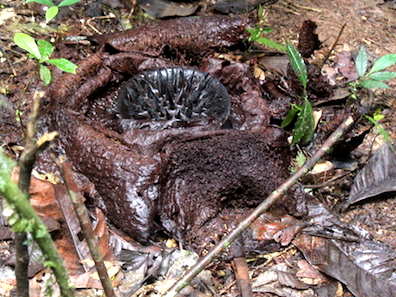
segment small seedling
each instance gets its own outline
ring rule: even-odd
[[[262,5],[259,5],[257,14],[259,21],[254,28],[250,29],[245,29],[250,33],[250,37],[248,39],[249,42],[256,42],[260,44],[265,45],[269,47],[282,52],[286,52],[286,48],[285,46],[274,41],[266,37],[261,36],[265,34],[272,32],[273,29],[266,27],[264,27],[265,19],[265,13],[263,8]]]
[[[260,44],[265,45],[281,52],[285,52],[286,51],[286,47],[285,46],[274,41],[266,37],[262,37],[262,34],[271,32],[273,30],[270,28],[262,28],[256,27],[252,29],[245,29],[251,34],[250,36],[248,40],[248,41],[253,42],[257,42]]]
[[[14,41],[16,45],[25,50],[29,53],[29,57],[37,60],[38,64],[39,71],[40,77],[46,86],[50,84],[52,79],[51,73],[49,69],[45,64],[46,63],[52,64],[61,70],[65,72],[76,73],[77,65],[63,58],[59,59],[49,59],[54,49],[51,43],[44,40],[39,40],[36,42],[30,35],[23,33],[16,33],[14,37]]]
[[[382,135],[382,136],[388,144],[390,148],[394,151],[394,147],[391,140],[390,136],[386,130],[379,124],[379,121],[385,118],[386,117],[382,114],[380,109],[377,109],[374,113],[372,117],[368,115],[364,115],[367,120],[374,125],[374,126],[378,131],[379,134]]]
[[[307,160],[307,156],[302,152],[304,151],[298,150],[297,154],[294,160],[295,160],[295,166],[292,167],[290,171],[293,175],[298,169],[304,165]]]
[[[396,72],[388,71],[381,71],[396,64],[396,54],[388,54],[381,57],[375,62],[368,72],[368,62],[367,53],[365,47],[362,45],[355,60],[355,66],[359,79],[355,82],[349,84],[352,86],[351,95],[352,99],[357,99],[357,92],[358,88],[365,88],[372,89],[379,88],[386,89],[390,87],[384,82],[396,78]],[[372,117],[368,115],[364,117],[376,127],[380,135],[382,135],[391,148],[394,150],[392,142],[388,133],[385,129],[381,127],[378,121],[384,118],[385,116],[381,114],[380,110],[377,110]]]
[[[381,57],[376,61],[368,72],[368,62],[367,53],[364,46],[361,46],[360,50],[356,58],[355,63],[356,71],[359,77],[358,81],[351,84],[355,91],[358,87],[371,88],[381,88],[385,89],[390,87],[383,81],[388,81],[396,77],[396,72],[388,71],[381,71],[391,66],[396,64],[396,54],[388,54]]]
[[[312,105],[308,99],[307,92],[307,88],[308,78],[306,66],[303,59],[297,49],[290,44],[286,44],[286,51],[289,57],[291,66],[294,72],[301,83],[303,87],[303,92],[302,96],[304,101],[302,105],[292,105],[292,108],[280,126],[283,128],[289,125],[294,119],[297,116],[296,122],[292,132],[293,134],[292,144],[300,143],[303,144],[307,144],[311,139],[314,133],[315,127],[315,122],[313,113],[313,109]]]
[[[55,5],[52,0],[26,0],[25,3],[35,2],[43,5],[48,6],[48,8],[45,14],[45,18],[47,23],[51,20],[56,17],[59,12],[59,7],[69,6],[76,3],[80,1],[81,0],[65,0],[61,1],[58,5]]]

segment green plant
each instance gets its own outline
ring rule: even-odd
[[[357,99],[357,89],[362,88],[372,89],[379,88],[386,89],[390,87],[384,82],[396,78],[396,72],[388,71],[381,71],[396,64],[396,54],[388,54],[381,57],[374,63],[370,70],[368,70],[368,62],[367,53],[365,47],[362,45],[355,60],[355,66],[359,79],[355,82],[349,83],[352,88],[351,92],[351,96],[353,99]],[[380,135],[382,135],[391,148],[394,150],[393,144],[387,131],[379,125],[379,120],[383,119],[385,116],[381,114],[381,110],[377,109],[373,116],[365,115],[365,118],[376,127]]]
[[[391,148],[393,151],[394,149],[394,147],[390,138],[390,136],[386,130],[379,124],[379,121],[385,118],[386,117],[382,114],[380,109],[378,109],[374,112],[373,116],[365,115],[364,115],[367,120],[374,125],[374,126],[378,131],[378,132],[385,140]]]
[[[258,7],[257,18],[258,16],[259,21],[254,28],[250,29],[245,29],[250,33],[250,37],[248,39],[249,42],[256,42],[267,46],[275,49],[282,52],[286,52],[286,48],[285,46],[274,41],[266,37],[264,37],[261,35],[269,33],[273,31],[273,29],[267,27],[263,27],[265,22],[265,15],[263,7],[260,4]]]
[[[16,163],[5,155],[2,149],[0,149],[0,196],[7,202],[11,216],[8,218],[8,222],[12,227],[12,231],[21,231],[30,233],[42,251],[45,258],[45,264],[53,263],[52,270],[54,273],[61,290],[61,295],[64,296],[71,297],[75,296],[74,291],[69,280],[68,274],[63,262],[58,253],[55,245],[46,227],[30,204],[26,194],[18,188],[18,186],[12,179],[12,170],[16,165]]]
[[[55,5],[52,0],[26,0],[25,3],[35,2],[43,5],[48,6],[48,8],[45,14],[45,18],[47,23],[54,18],[55,18],[59,11],[59,7],[69,6],[76,3],[80,1],[81,0],[65,0],[61,1],[58,5]]]
[[[264,33],[269,33],[273,30],[270,28],[262,28],[256,27],[252,29],[247,29],[247,30],[251,35],[248,40],[248,41],[253,42],[257,42],[261,44],[282,52],[286,52],[286,48],[285,46],[274,41],[266,37],[261,36]]]
[[[54,52],[54,48],[51,43],[41,39],[36,42],[33,37],[27,34],[23,33],[16,33],[14,36],[14,41],[16,45],[25,50],[29,53],[29,57],[37,60],[39,73],[41,79],[45,85],[49,85],[51,83],[52,77],[51,73],[49,69],[45,64],[46,63],[52,64],[60,69],[60,70],[71,73],[76,73],[77,65],[63,58],[59,59],[49,59],[50,55]]]
[[[303,95],[302,93],[303,102],[301,105],[297,105],[293,104],[291,110],[286,117],[281,125],[282,129],[292,123],[297,115],[297,119],[292,132],[293,135],[292,144],[297,144],[295,143],[307,144],[311,139],[313,135],[315,127],[315,124],[312,105],[308,99],[307,92],[307,88],[308,78],[306,66],[304,61],[300,54],[295,47],[288,43],[287,43],[286,47],[286,51],[288,55],[290,60],[290,64],[294,72],[301,83],[303,87]]]
[[[271,32],[273,30],[270,28],[262,28],[256,27],[252,29],[245,29],[251,34],[247,41],[253,42],[257,42],[261,44],[282,52],[283,52],[287,51],[285,46],[274,41],[266,37],[262,37],[262,34]]]
[[[381,71],[383,70],[395,64],[396,64],[396,54],[388,54],[381,57],[376,61],[368,72],[368,62],[367,53],[365,47],[362,45],[355,60],[355,64],[357,75],[358,73],[359,79],[355,82],[350,84],[353,88],[353,95],[358,87],[370,88],[383,88],[385,89],[390,87],[383,81],[388,81],[396,77],[396,72],[388,71]]]

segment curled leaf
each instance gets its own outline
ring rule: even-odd
[[[284,128],[288,126],[293,120],[297,114],[301,109],[302,108],[293,107],[286,116],[284,120],[283,120],[281,124],[281,128]]]

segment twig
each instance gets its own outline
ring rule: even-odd
[[[35,92],[33,99],[33,106],[29,116],[25,141],[24,148],[19,161],[20,170],[19,174],[18,185],[19,189],[28,197],[29,193],[30,181],[32,169],[38,152],[35,141],[35,132],[37,128],[38,119],[40,115],[41,104],[43,96],[43,92]],[[27,243],[27,236],[26,232],[16,232],[15,235],[16,257],[16,265],[15,269],[17,289],[17,296],[29,296],[28,266],[29,262],[29,256]]]
[[[330,136],[316,152],[295,174],[290,177],[280,186],[274,191],[244,220],[228,235],[221,240],[214,248],[179,279],[168,291],[164,296],[167,297],[174,297],[198,274],[221,252],[226,248],[230,246],[233,241],[245,230],[264,212],[272,205],[296,183],[299,179],[307,174],[314,166],[329,150],[352,125],[354,121],[350,115]]]
[[[74,179],[70,163],[65,156],[60,156],[57,158],[52,152],[52,157],[54,158],[63,178],[71,200],[74,207],[81,226],[81,230],[86,240],[96,267],[97,271],[105,293],[106,297],[115,297],[115,293],[113,287],[103,260],[103,256],[101,251],[98,246],[97,240],[93,231],[88,212],[84,204],[82,196]]]
[[[249,275],[249,270],[245,256],[244,247],[243,248],[244,243],[243,238],[239,237],[230,245],[230,252],[234,257],[231,262],[234,272],[238,289],[239,291],[239,296],[244,297],[253,297],[253,294],[251,286],[251,281]]]
[[[30,205],[28,201],[30,184],[31,174],[37,155],[42,152],[57,135],[57,132],[45,134],[36,142],[37,125],[39,120],[44,93],[37,91],[33,97],[33,105],[28,120],[24,148],[19,161],[20,173],[19,171],[18,187],[21,193],[19,195],[13,187],[9,189],[10,193],[14,193],[19,201],[12,201],[18,212],[26,212],[23,217],[34,222],[31,233],[33,237],[43,251],[44,256],[49,262],[54,263],[53,270],[59,284],[61,291],[64,296],[74,296],[74,292],[70,286],[66,269],[65,269],[49,234],[45,227],[41,223],[41,221],[35,213],[33,209],[24,204]],[[27,233],[24,231],[15,233],[16,257],[16,269],[15,269],[17,285],[17,295],[21,297],[25,297],[29,296],[29,288],[28,271],[29,257],[27,243]]]
[[[9,59],[7,54],[5,52],[2,46],[0,46],[0,50],[2,54],[5,58],[11,69],[14,76],[17,76],[16,70],[15,69],[12,64],[12,63]]]
[[[232,265],[236,278],[237,282],[237,286],[241,297],[252,297],[253,295],[251,285],[251,281],[249,277],[249,269],[247,263],[246,258],[242,257],[237,257],[239,258],[234,258],[232,261]]]
[[[345,28],[347,23],[344,23],[344,24],[341,28],[337,37],[335,41],[330,49],[328,53],[319,66],[319,69],[322,69],[326,62],[330,57],[335,48],[338,43],[341,36]]]
[[[55,276],[60,288],[62,297],[74,297],[74,290],[70,284],[67,272],[59,255],[52,239],[46,227],[38,216],[33,208],[30,204],[26,194],[20,190],[18,186],[13,181],[11,177],[11,169],[14,165],[10,159],[6,157],[2,151],[0,151],[0,179],[2,182],[0,186],[0,192],[16,212],[19,217],[18,224],[24,231],[28,230],[42,251],[45,258],[46,264],[50,266]],[[21,296],[19,290],[17,291],[18,297],[25,297],[29,296],[29,292]]]
[[[298,9],[303,9],[307,10],[321,13],[323,11],[321,10],[316,8],[305,6],[299,5],[297,4],[292,1],[286,0],[286,2],[287,2],[289,6],[296,7]]]

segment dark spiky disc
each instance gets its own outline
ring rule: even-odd
[[[131,129],[158,129],[175,128],[210,125],[214,127],[221,127],[228,118],[230,111],[230,100],[227,91],[218,79],[209,74],[190,69],[177,67],[173,68],[164,68],[151,71],[147,71],[135,76],[125,83],[118,93],[118,110],[122,120],[124,128]]]

